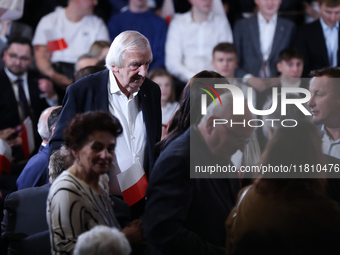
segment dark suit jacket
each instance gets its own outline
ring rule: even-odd
[[[46,202],[49,191],[51,184],[47,184],[40,187],[29,188],[12,193],[6,197],[5,202],[5,209],[6,209],[3,221],[1,224],[2,230],[2,235],[9,235],[17,233],[22,233],[27,235],[31,235],[43,231],[48,230],[48,227],[46,217]]]
[[[31,187],[35,187],[42,186],[48,183],[49,181],[48,165],[49,163],[49,148],[48,143],[46,146],[39,150],[39,152],[31,158],[30,159],[21,173],[16,182],[18,190],[20,190]]]
[[[238,179],[190,178],[190,157],[196,155],[197,166],[202,162],[202,153],[196,153],[197,148],[200,152],[204,151],[203,157],[214,157],[207,147],[204,141],[198,134],[197,130],[188,129],[187,131],[169,144],[161,153],[150,176],[147,192],[147,200],[145,212],[142,223],[146,240],[148,244],[149,254],[183,254],[187,255],[212,254],[225,254],[225,245],[226,237],[225,222],[235,203],[239,185]],[[190,147],[190,141],[196,141],[194,147]]]
[[[77,113],[100,110],[109,110],[108,93],[108,87],[109,70],[104,70],[104,71],[93,74],[79,80],[67,88],[63,103],[63,109],[61,113],[53,136],[50,142],[50,154],[55,150],[60,148],[61,144],[63,141],[63,131],[67,125]],[[149,158],[144,162],[149,163],[143,166],[147,174],[149,169],[151,169],[155,161],[154,150],[155,144],[160,140],[161,134],[161,122],[160,91],[159,86],[150,80],[146,78],[138,93],[138,98],[140,102],[147,134],[147,147],[145,153]]]
[[[317,20],[309,24],[304,25],[299,29],[294,42],[294,46],[303,54],[304,58],[304,66],[303,77],[309,77],[310,71],[320,69],[324,67],[329,67],[329,63],[328,54],[326,43],[326,39],[324,36],[320,20]],[[339,65],[340,57],[339,52],[339,48],[337,53],[338,57],[338,67]],[[337,43],[339,44],[340,39]]]
[[[1,89],[0,98],[0,130],[11,127],[15,127],[21,123],[18,110],[17,102],[10,82],[3,68],[0,72],[0,84]],[[40,97],[41,92],[38,87],[38,80],[42,77],[36,72],[28,70],[28,82],[30,98],[31,106],[31,111],[33,115],[32,119],[33,123],[33,128],[36,128],[37,121],[39,118],[41,113],[44,109],[48,107],[45,99]]]
[[[244,19],[236,22],[234,29],[234,43],[237,49],[239,64],[239,68],[236,69],[236,77],[241,78],[246,74],[251,74],[258,77],[262,66],[262,59],[263,59],[260,46],[259,24],[258,26],[257,14],[249,19]],[[295,26],[292,22],[279,17],[278,18],[271,52],[268,59],[271,78],[274,77],[278,74],[276,66],[278,60],[278,56],[281,51],[289,46],[291,42],[291,40],[295,33]]]

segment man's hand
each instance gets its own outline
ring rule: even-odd
[[[14,133],[15,133],[15,129],[11,128],[6,128],[8,129],[0,130],[0,139],[1,139],[7,142],[8,137]]]
[[[320,17],[320,13],[315,10],[312,5],[306,2],[303,2],[304,8],[306,13],[315,19],[321,18]]]
[[[139,219],[132,221],[130,224],[120,231],[125,234],[126,237],[132,246],[133,245],[137,244],[140,245],[145,245],[146,243],[146,242],[143,236],[143,232],[142,225],[141,226],[142,221]]]
[[[44,78],[40,79],[38,81],[40,91],[42,91],[48,99],[53,97],[55,93],[54,91],[52,82],[48,79]]]

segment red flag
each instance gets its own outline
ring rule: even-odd
[[[21,132],[22,141],[22,145],[24,153],[24,158],[27,159],[28,159],[30,155],[33,151],[35,147],[34,140],[33,126],[30,117],[27,117],[24,121],[22,125],[23,128]]]
[[[140,200],[145,197],[146,191],[147,185],[148,187],[148,182],[145,173],[143,169],[140,165],[139,163],[135,163],[128,169],[124,171],[117,175],[118,182],[125,202],[126,202],[131,206],[136,203]]]
[[[162,8],[161,17],[165,19],[168,25],[169,25],[170,22],[172,18],[175,13],[174,5],[172,0],[164,0]]]
[[[66,41],[65,42],[64,38],[62,38],[55,40],[47,41],[47,46],[50,52],[54,52],[54,51],[66,49],[68,47]]]
[[[3,170],[5,172],[8,174],[10,174],[11,167],[11,163],[12,157],[11,158],[12,151],[11,147],[4,141],[1,138],[0,141],[0,177]]]

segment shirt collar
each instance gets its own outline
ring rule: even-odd
[[[285,81],[282,77],[281,75],[281,83],[282,87],[300,87],[301,83],[301,79],[297,79],[299,80],[297,82],[293,84],[289,84],[285,82]]]
[[[213,19],[214,15],[212,11],[211,10],[208,16],[207,20],[203,21],[205,22],[199,23],[196,23],[193,19],[192,13],[192,9],[188,12],[189,16],[189,22],[192,23],[199,24],[203,24],[208,21],[214,20]]]
[[[276,24],[278,15],[277,14],[276,12],[270,19],[268,23],[267,21],[263,16],[259,10],[257,14],[258,18],[259,24],[264,24],[262,23],[269,24]]]
[[[6,66],[4,69],[11,83],[15,83],[18,78],[20,78],[25,81],[27,80],[27,73],[26,71],[23,75],[19,76],[16,75],[10,72],[7,68]]]
[[[116,78],[113,73],[112,71],[109,72],[110,92],[112,94],[116,94],[120,95],[123,94],[120,89],[117,82]],[[138,93],[140,88],[137,89],[139,90],[131,94],[130,93],[130,97],[131,99],[131,95],[133,99],[134,98],[136,97]]]
[[[339,22],[338,20],[333,28],[332,26],[332,28],[327,25],[322,18],[320,18],[320,22],[323,30],[325,31],[329,29],[329,30],[333,30],[331,29],[336,28],[338,31],[339,27]]]

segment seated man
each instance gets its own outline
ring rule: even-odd
[[[290,45],[292,37],[294,34],[295,27],[293,23],[289,21],[279,17],[277,12],[281,4],[281,0],[268,1],[266,0],[255,0],[258,10],[257,15],[247,19],[240,20],[235,24],[234,33],[234,42],[237,49],[239,64],[238,68],[236,71],[236,77],[241,78],[257,91],[257,105],[261,106],[263,103],[261,96],[261,92],[272,86],[277,85],[276,81],[272,83],[269,79],[265,81],[257,78],[271,78],[277,76],[277,72],[276,65],[278,61],[278,56],[281,50],[282,50]]]
[[[231,166],[230,158],[238,149],[243,150],[253,131],[253,127],[227,124],[219,125],[214,124],[215,119],[228,119],[232,118],[234,122],[247,121],[253,117],[244,101],[245,115],[232,115],[232,97],[230,92],[220,96],[223,105],[211,103],[207,109],[207,114],[203,116],[198,126],[192,126],[168,145],[161,153],[154,167],[147,191],[147,202],[143,222],[145,237],[149,246],[149,254],[184,254],[188,255],[209,254],[225,254],[226,231],[225,222],[235,202],[239,187],[238,176],[236,172],[224,175],[225,178],[217,178],[206,173],[196,173],[197,166],[210,166],[218,164],[225,166]]]
[[[339,30],[340,8],[340,0],[318,0],[318,5],[320,12],[320,18],[312,23],[302,26],[298,31],[294,44],[303,54],[305,63],[304,64],[303,77],[309,77],[309,73],[313,70],[320,69],[324,67],[330,67],[339,66]]]
[[[39,119],[38,126],[38,132],[42,140],[42,144],[41,145],[38,153],[31,158],[27,163],[16,182],[18,189],[19,190],[30,187],[34,187],[41,186],[48,183],[49,177],[48,173],[49,151],[49,147],[48,143],[54,132],[54,129],[61,111],[61,106],[51,107],[44,110]]]
[[[147,0],[129,0],[129,9],[121,13],[112,16],[108,22],[108,26],[110,33],[111,40],[115,40],[113,39],[122,32],[128,30],[135,30],[139,32],[145,36],[150,42],[151,48],[153,55],[153,60],[150,65],[150,70],[157,68],[163,68],[165,64],[165,52],[164,48],[166,39],[167,27],[166,21],[157,16],[153,11],[149,9]]]
[[[336,67],[329,67],[311,72],[312,78],[310,85],[311,98],[308,104],[311,110],[313,116],[313,120],[316,124],[321,125],[322,139],[323,142],[322,147],[324,154],[340,159],[340,116],[339,112],[340,106],[340,87],[339,83],[340,73],[340,68]]]
[[[101,40],[108,41],[109,37],[107,29],[103,21],[99,18],[93,15],[93,10],[98,1],[87,1],[69,0],[66,8],[58,8],[53,12],[43,17],[40,21],[37,27],[32,43],[34,45],[36,64],[39,70],[45,75],[51,78],[54,83],[64,89],[72,82],[74,70],[74,66],[79,56],[88,52],[92,44],[96,41]]]
[[[212,11],[212,7],[213,1],[189,0],[192,5],[192,9],[190,11],[183,14],[177,14],[173,19],[170,24],[167,36],[165,52],[166,52],[166,67],[169,72],[184,83],[187,83],[192,76],[203,70],[212,70],[211,61],[212,60],[211,53],[214,46],[220,42],[232,42],[233,40],[231,29],[227,18],[224,16],[216,14]]]
[[[5,64],[4,68],[0,70],[1,94],[0,95],[0,130],[11,127],[14,128],[22,124],[26,117],[30,116],[34,129],[37,125],[37,121],[42,111],[49,106],[53,106],[57,104],[58,98],[54,91],[51,81],[43,77],[37,72],[30,70],[29,67],[33,60],[32,53],[32,47],[29,40],[24,38],[16,38],[9,42],[7,49],[4,51],[3,58]],[[36,144],[40,144],[41,140],[38,136],[37,132],[34,132]],[[15,148],[13,152],[15,158],[17,154]]]

